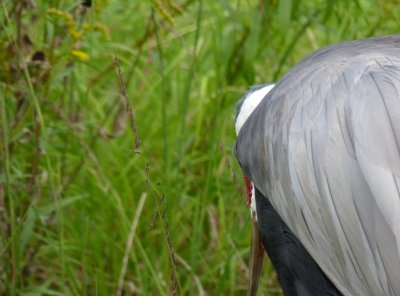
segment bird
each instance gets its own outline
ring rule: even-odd
[[[284,295],[342,295],[346,296],[385,295],[400,295],[400,35],[387,35],[343,42],[322,48],[310,54],[273,84],[264,84],[252,87],[238,103],[235,124],[237,137],[233,150],[244,175],[253,225],[253,234],[250,258],[248,296],[256,294],[262,268],[264,249],[273,264]]]

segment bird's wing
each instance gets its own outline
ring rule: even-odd
[[[245,174],[249,176],[261,192],[269,198],[274,207],[334,284],[346,295],[400,295],[400,41],[400,36],[352,42],[320,50],[306,59],[285,76],[264,99],[242,127],[236,145],[236,154]]]

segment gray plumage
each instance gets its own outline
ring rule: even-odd
[[[273,206],[329,278],[344,295],[400,295],[400,88],[400,34],[343,43],[327,47],[317,51],[305,59],[284,76],[264,98],[241,128],[236,145],[236,155],[241,166],[263,195],[268,197]]]

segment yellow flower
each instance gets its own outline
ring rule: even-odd
[[[94,22],[96,23],[86,24],[84,24],[83,29],[84,32],[91,31],[98,31],[102,33],[104,37],[108,40],[110,40],[110,32],[107,26],[104,25],[98,22]]]
[[[89,60],[90,58],[88,54],[82,51],[78,50],[72,50],[71,53],[72,56],[83,62],[85,62]]]
[[[82,34],[78,31],[77,23],[76,22],[72,15],[63,11],[52,8],[47,9],[47,11],[48,15],[53,15],[59,17],[64,20],[68,29],[68,32],[75,41],[81,40],[80,39]]]

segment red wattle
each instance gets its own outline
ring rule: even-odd
[[[252,195],[252,189],[253,189],[251,181],[249,177],[248,176],[244,176],[245,186],[246,186],[247,200],[247,206],[249,206],[250,207]]]

